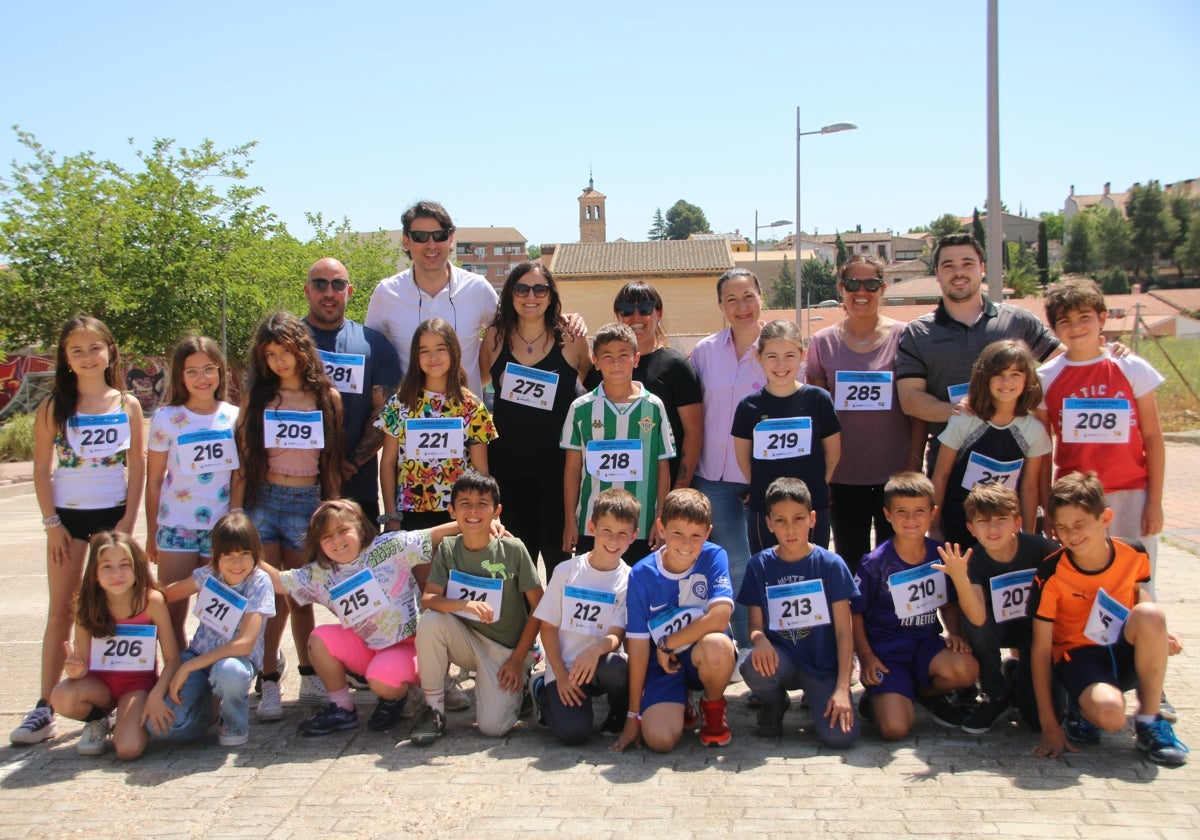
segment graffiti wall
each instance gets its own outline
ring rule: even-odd
[[[51,356],[23,353],[9,355],[6,362],[0,364],[0,409],[4,408],[18,394],[27,373],[53,371],[55,359]]]

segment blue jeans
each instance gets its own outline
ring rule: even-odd
[[[712,530],[709,540],[724,548],[728,554],[731,583],[735,599],[740,590],[750,556],[747,510],[742,500],[748,491],[748,485],[740,483],[708,480],[696,474],[691,485],[708,497],[713,510]],[[747,613],[744,605],[736,604],[731,621],[731,628],[739,648],[744,650],[750,647],[748,635]]]
[[[248,694],[255,671],[249,659],[244,657],[219,659],[208,668],[197,669],[189,674],[180,691],[181,703],[177,705],[168,695],[164,700],[176,716],[171,726],[162,736],[150,730],[153,736],[168,740],[195,740],[206,735],[210,719],[211,696],[215,695],[220,701],[220,716],[225,730],[231,734],[248,734],[249,704]],[[199,655],[185,650],[180,659],[184,664]]]

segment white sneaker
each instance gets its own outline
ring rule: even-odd
[[[447,676],[444,688],[444,706],[447,711],[462,711],[470,708],[470,701],[467,695],[460,687],[459,682],[462,676],[454,678]],[[424,700],[422,697],[422,702],[424,705]]]
[[[319,676],[314,674],[302,676],[300,680],[299,701],[302,705],[324,709],[330,702],[328,693]]]
[[[223,725],[220,730],[219,739],[219,744],[222,746],[232,747],[245,745],[248,741],[248,733],[235,733],[229,732]],[[272,684],[268,682],[263,685]],[[264,691],[264,697],[266,692]]]
[[[279,721],[283,716],[279,682],[271,680],[263,680],[262,695],[257,710],[257,718],[261,721]]]
[[[403,706],[400,713],[400,717],[404,719],[414,718],[422,712],[426,704],[423,691],[419,685],[412,685],[409,689]]]
[[[56,730],[55,716],[50,706],[46,705],[39,705],[28,714],[23,721],[10,735],[10,742],[15,745],[29,745],[36,744],[54,737]]]
[[[101,756],[105,751],[110,731],[109,719],[105,718],[90,721],[85,724],[79,741],[76,746],[76,750],[80,755],[91,756]]]
[[[280,682],[283,679],[287,671],[287,661],[283,650],[281,648],[277,654],[276,667]],[[261,696],[262,692],[262,674],[261,672],[255,677],[254,691],[256,695]]]

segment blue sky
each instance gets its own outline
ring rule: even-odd
[[[306,237],[305,210],[350,219],[355,230],[397,229],[403,208],[420,197],[441,200],[460,226],[516,226],[532,243],[577,240],[577,198],[593,167],[596,188],[608,196],[608,238],[644,239],[654,211],[684,198],[704,208],[714,230],[751,229],[757,209],[762,222],[795,218],[795,108],[799,104],[805,131],[845,119],[860,130],[803,140],[803,225],[807,231],[907,229],[949,211],[966,215],[985,201],[985,0],[914,2],[602,2],[583,9],[571,2],[209,3],[19,3],[5,2],[5,87],[0,99],[0,161],[25,157],[8,126],[18,124],[61,155],[87,150],[133,167],[132,149],[169,137],[188,147],[210,137],[220,148],[257,140],[250,181],[265,188],[264,200],[297,236]],[[1001,195],[1010,209],[1059,210],[1072,183],[1081,194],[1155,178],[1165,183],[1200,176],[1200,113],[1194,91],[1200,76],[1200,4],[1190,0],[1002,0],[1000,9]]]

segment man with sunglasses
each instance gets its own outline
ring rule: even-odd
[[[327,373],[342,399],[346,455],[343,465],[343,495],[357,502],[373,523],[379,516],[377,454],[382,445],[384,432],[373,424],[400,381],[400,364],[395,351],[384,334],[344,317],[347,303],[353,291],[345,266],[336,259],[324,258],[312,264],[304,288],[310,309],[304,319],[316,343]]]

